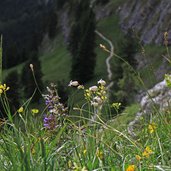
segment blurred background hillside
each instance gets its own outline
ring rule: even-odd
[[[169,18],[171,14],[171,4],[169,0],[163,1],[144,0],[140,1],[132,0],[74,0],[70,1],[64,0],[6,0],[0,2],[0,32],[3,36],[3,65],[4,71],[3,76],[4,80],[11,88],[9,95],[12,104],[17,108],[22,100],[31,97],[36,87],[29,64],[33,64],[36,79],[41,92],[51,81],[58,85],[59,94],[61,94],[65,103],[67,101],[68,91],[66,87],[70,80],[76,80],[86,85],[92,85],[101,78],[108,82],[106,83],[115,82],[110,90],[111,101],[122,102],[124,106],[131,104],[136,102],[144,91],[163,79],[163,75],[171,70],[167,58],[169,58],[169,48],[171,36],[171,28]],[[115,56],[111,59],[110,63],[112,72],[112,79],[109,81],[106,64],[106,59],[110,54],[99,47],[99,44],[104,45],[107,50],[111,50],[109,44],[97,35],[95,31],[98,31],[113,43],[114,53],[121,57],[122,59]],[[33,97],[33,102],[39,103],[40,95],[37,91]],[[137,76],[141,78],[145,86],[138,82],[136,78]],[[14,93],[19,96],[14,99],[12,96]],[[164,41],[164,33],[168,32],[166,37]]]

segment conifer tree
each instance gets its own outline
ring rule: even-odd
[[[71,74],[70,72],[71,79],[74,79],[79,81],[82,83],[84,83],[88,81],[92,78],[94,74],[94,70],[96,62],[96,55],[94,51],[95,45],[95,16],[93,12],[92,8],[90,8],[90,1],[88,0],[82,0],[80,1],[79,1],[77,6],[76,9],[75,18],[75,22],[71,30],[69,45],[69,49],[71,53],[72,57],[72,63]]]
[[[119,56],[123,59],[116,58],[114,59],[115,61],[113,68],[113,78],[115,81],[113,88],[114,92],[113,98],[115,101],[122,102],[123,105],[125,105],[129,103],[133,100],[134,95],[137,90],[138,83],[136,78],[135,73],[133,70],[136,69],[137,62],[135,58],[135,55],[138,51],[138,43],[136,39],[133,34],[132,30],[128,30],[128,32],[124,37],[124,38],[119,44]]]
[[[124,39],[121,43],[120,41],[120,50],[119,55],[134,68],[136,67],[137,63],[136,58],[135,60],[135,55],[138,51],[139,46],[138,45],[138,41],[134,35],[132,30],[130,28],[127,33],[124,37]]]

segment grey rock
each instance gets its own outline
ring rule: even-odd
[[[139,124],[142,117],[146,117],[145,118],[151,115],[151,113],[155,111],[156,112],[160,112],[169,108],[169,104],[171,103],[171,89],[168,88],[165,80],[163,80],[154,86],[154,87],[147,91],[146,95],[143,96],[140,102],[141,109],[136,115],[135,119],[129,123],[128,128],[128,132],[131,136],[135,137],[136,136],[135,129],[137,125],[138,124]]]

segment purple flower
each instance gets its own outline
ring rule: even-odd
[[[60,99],[56,90],[56,86],[52,84],[51,87],[52,88],[47,87],[48,93],[48,94],[43,95],[44,99],[45,99],[45,103],[47,107],[47,114],[44,115],[43,124],[45,128],[52,130],[56,128],[60,125],[62,121],[64,116],[66,116],[66,114],[68,110],[68,108],[64,108],[66,107],[59,101]]]
[[[52,130],[56,128],[57,127],[55,119],[55,116],[51,114],[49,116],[45,115],[44,120],[44,127],[45,127]]]

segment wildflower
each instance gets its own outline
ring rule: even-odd
[[[89,100],[91,98],[91,94],[92,94],[90,90],[88,89],[86,90],[85,91],[84,95],[87,100]]]
[[[103,159],[104,157],[104,156],[103,152],[98,149],[97,148],[96,155],[101,161]]]
[[[100,105],[96,102],[91,101],[91,105],[95,107],[98,107]]]
[[[79,86],[79,85],[78,81],[73,81],[71,80],[68,86],[70,86],[71,88],[71,86],[75,87]]]
[[[164,32],[164,45],[167,46],[168,44],[168,32]]]
[[[10,88],[5,85],[7,84],[3,84],[3,86],[1,83],[0,88],[0,94],[1,94],[9,90]]]
[[[33,72],[34,70],[33,64],[30,64],[30,68]]]
[[[93,86],[89,88],[90,91],[95,92],[99,89],[98,88],[97,86]]]
[[[85,154],[86,156],[87,151],[85,148],[83,151],[84,156]]]
[[[101,47],[104,51],[111,52],[106,48],[107,47],[102,44],[100,44],[100,49]]]
[[[55,116],[51,114],[49,116],[45,116],[44,121],[44,127],[45,127],[52,130],[57,127],[55,119]]]
[[[39,110],[37,109],[32,109],[31,111],[33,115],[39,113]]]
[[[111,107],[115,108],[117,110],[120,108],[121,104],[122,103],[112,103]]]
[[[98,45],[101,47],[99,48],[105,49],[106,47],[102,44]]]
[[[149,148],[151,147],[147,146],[142,154],[142,156],[147,158],[154,152]]]
[[[80,85],[76,88],[79,89],[84,89],[84,86],[82,85]]]
[[[68,162],[68,168],[72,168],[72,161],[70,159]]]
[[[63,105],[60,101],[59,102],[60,98],[57,93],[56,88],[57,87],[53,84],[51,84],[51,88],[47,87],[49,94],[45,95],[43,95],[46,104],[48,108],[47,110],[47,114],[45,116],[43,121],[44,123],[44,127],[46,127],[48,129],[52,130],[56,128],[62,124],[63,124],[64,118],[64,116],[66,116],[68,108]],[[58,122],[58,126],[57,124]]]
[[[166,32],[168,31],[164,32],[164,38],[167,38],[168,36],[168,32]]]
[[[103,86],[107,85],[105,84],[107,83],[103,80],[101,78],[98,82],[98,84],[102,85]]]
[[[31,148],[31,153],[34,155],[36,152],[34,147]]]
[[[137,155],[135,156],[136,160],[140,161],[141,160],[141,156]]]
[[[19,113],[23,113],[24,109],[25,108],[21,107],[17,110],[18,112]]]
[[[157,127],[155,123],[152,123],[148,125],[148,129],[150,134],[152,134],[155,130]]]
[[[129,165],[126,170],[127,171],[135,171],[135,165]]]
[[[95,96],[93,100],[97,102],[98,104],[102,104],[103,101],[102,100],[100,97],[96,96],[96,98]]]

